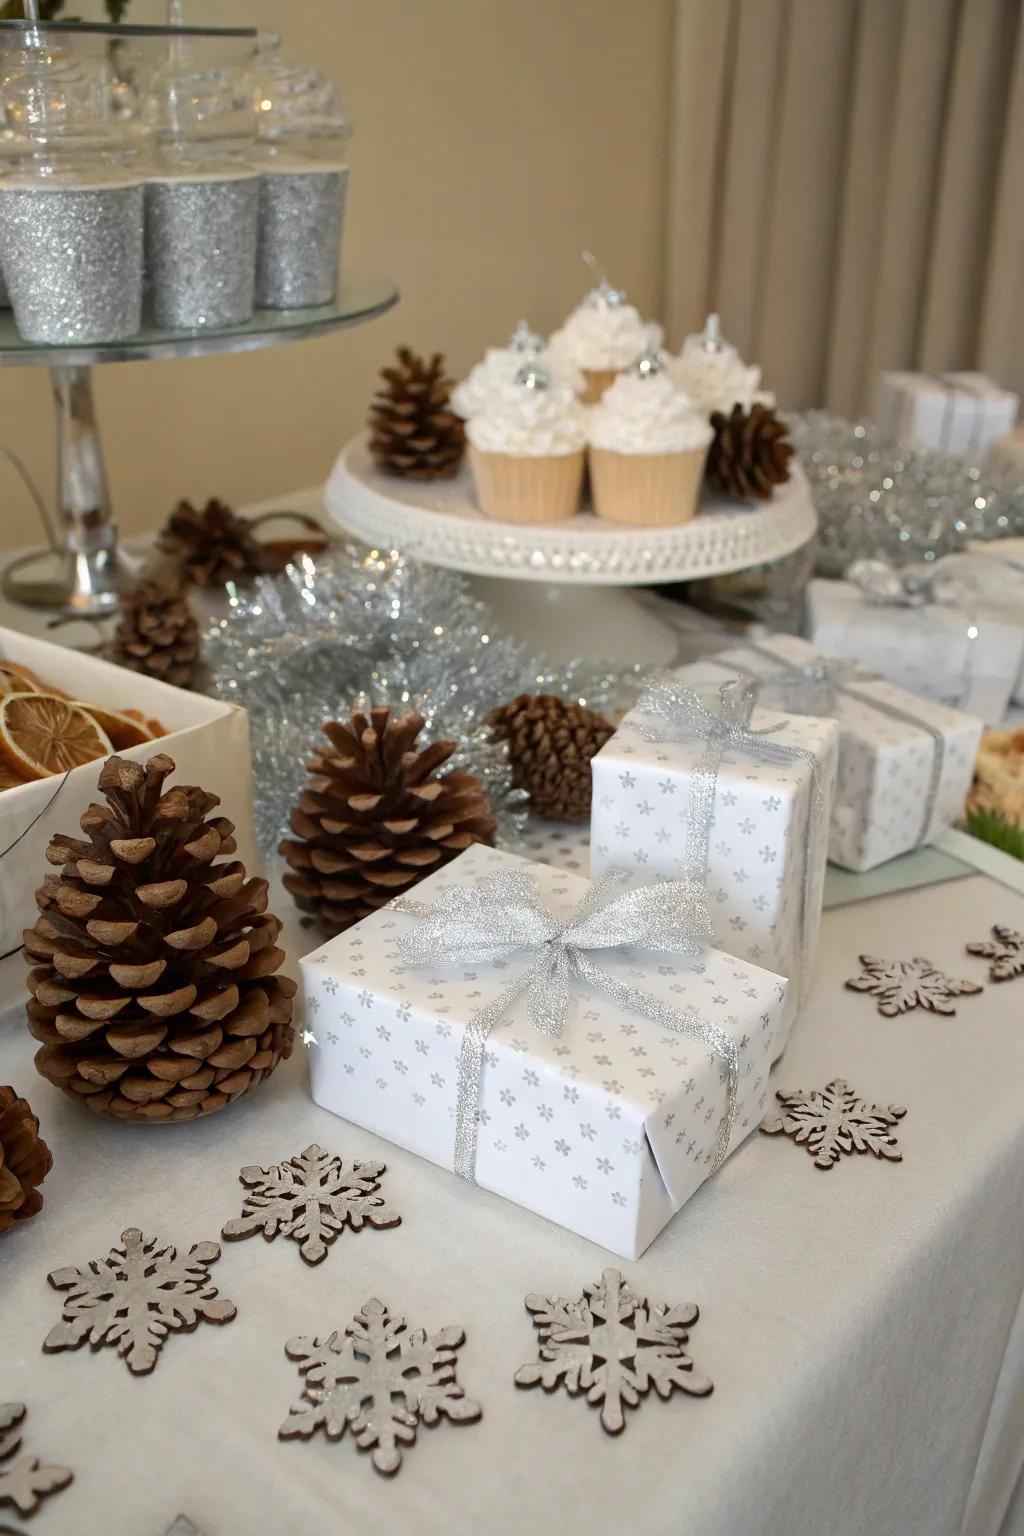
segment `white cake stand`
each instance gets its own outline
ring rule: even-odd
[[[628,589],[651,584],[687,581],[741,570],[788,555],[812,538],[818,522],[807,482],[800,467],[769,503],[756,505],[707,498],[693,521],[673,528],[625,527],[604,522],[587,509],[567,520],[539,526],[498,523],[478,511],[468,465],[451,481],[409,482],[376,469],[363,434],[343,448],[324,490],[325,509],[342,527],[374,547],[398,548],[427,562],[466,573],[506,629],[558,659],[584,654],[647,664],[666,664],[677,654],[677,633]]]

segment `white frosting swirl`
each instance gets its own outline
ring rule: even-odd
[[[592,446],[629,454],[677,452],[703,449],[710,443],[713,434],[705,414],[696,412],[689,398],[677,388],[666,371],[645,376],[632,372],[621,373],[589,413],[588,440]]]
[[[635,307],[628,304],[612,305],[591,303],[584,300],[569,316],[561,328],[551,335],[549,349],[578,368],[596,371],[627,368],[642,353],[660,346],[663,334],[660,327],[644,321]]]
[[[481,410],[469,418],[466,434],[471,444],[481,451],[523,456],[547,456],[568,454],[582,449],[586,440],[586,414],[571,386],[563,380],[553,379],[546,388],[529,388],[512,380],[496,386]]]
[[[711,351],[688,341],[679,357],[668,358],[668,369],[677,387],[690,397],[696,407],[709,416],[714,411],[728,412],[739,402],[746,410],[755,403],[774,405],[774,395],[761,390],[761,370],[758,366],[745,364],[734,347],[726,345],[722,351]]]
[[[582,392],[583,380],[580,371],[563,358],[545,349],[535,353],[527,353],[511,347],[492,347],[487,350],[483,359],[472,368],[467,378],[459,383],[452,392],[451,407],[463,419],[468,420],[479,413],[508,385],[514,383],[517,374],[526,362],[535,361],[549,373],[554,381],[567,384],[573,391]]]

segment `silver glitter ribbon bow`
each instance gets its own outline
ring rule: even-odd
[[[721,685],[716,699],[710,701],[682,681],[665,673],[651,676],[636,706],[637,712],[654,718],[656,725],[640,720],[634,727],[642,738],[653,743],[702,741],[705,749],[692,772],[687,817],[684,881],[699,888],[705,886],[718,773],[724,754],[731,750],[770,759],[806,762],[812,775],[807,834],[802,840],[803,858],[801,885],[801,950],[804,966],[799,980],[802,995],[809,979],[812,956],[805,936],[812,917],[809,887],[825,819],[820,765],[815,754],[808,748],[771,739],[786,721],[756,730],[749,725],[761,683],[753,677],[731,679]]]
[[[813,661],[786,669],[779,677],[763,681],[760,700],[766,707],[779,708],[795,714],[830,718],[834,717],[839,707],[839,694],[851,684],[874,680],[878,675],[860,668],[855,662],[845,659],[821,657]]]
[[[995,559],[982,555],[952,554],[929,564],[920,563],[897,567],[882,559],[858,559],[846,570],[846,579],[857,586],[871,604],[918,608],[935,604],[964,607],[986,605],[1020,610],[1024,600],[1024,574]]]
[[[735,1119],[738,1084],[738,1048],[731,1036],[690,1008],[681,1011],[640,988],[622,982],[597,965],[593,953],[630,947],[656,954],[697,955],[710,943],[711,925],[705,890],[681,880],[622,890],[629,876],[614,870],[593,884],[566,920],[550,911],[541,899],[535,878],[528,870],[510,869],[496,872],[475,885],[445,889],[431,906],[398,897],[390,907],[421,919],[398,938],[399,957],[409,967],[477,965],[525,960],[523,970],[495,999],[470,1017],[463,1036],[459,1064],[454,1171],[472,1183],[475,1176],[478,1110],[487,1038],[518,998],[525,995],[529,1024],[543,1035],[558,1038],[566,1028],[574,980],[604,993],[612,1002],[678,1034],[702,1041],[717,1055],[726,1069],[726,1104],[717,1133],[712,1174],[726,1157]]]

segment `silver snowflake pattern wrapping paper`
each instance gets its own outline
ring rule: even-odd
[[[828,855],[832,862],[861,873],[933,839],[961,817],[982,732],[981,721],[965,713],[912,695],[877,676],[863,676],[852,666],[850,679],[831,688],[829,698],[810,697],[808,707],[832,714],[839,726],[839,762],[831,816]],[[815,668],[825,660],[820,651],[800,637],[778,635],[726,651],[715,658],[715,666],[762,678],[761,698],[766,708],[800,708],[792,690],[794,669]]]
[[[476,1183],[622,1255],[636,1258],[710,1174],[727,1097],[727,1071],[711,1048],[617,1005],[604,993],[574,980],[564,1033],[554,1038],[531,1028],[524,998],[519,998],[487,1039],[479,1102],[475,1176]],[[457,968],[406,968],[399,955],[399,939],[418,918],[384,908],[301,961],[309,1030],[311,1089],[317,1104],[446,1168],[455,1167],[455,1128],[461,1047],[469,1019],[502,995],[525,963],[522,957]],[[757,1127],[767,1096],[768,1076],[787,988],[783,978],[710,949],[692,958],[625,949],[602,949],[596,956],[603,971],[684,1014],[689,1009],[730,1036],[738,1055],[738,1090],[730,1153]],[[529,869],[547,908],[568,918],[589,885],[583,878],[477,845],[417,887],[416,900],[429,905],[445,890],[480,883],[499,870]]]
[[[816,808],[811,764],[804,758],[759,755],[728,747],[718,767],[712,806],[706,878],[716,947],[790,979],[784,1014],[775,1044],[775,1057],[782,1053],[799,1007],[800,977],[817,944],[824,883],[828,819],[837,762],[838,732],[833,721],[791,716],[755,706],[750,719],[753,731],[780,725],[770,740],[815,754],[822,801]],[[689,805],[706,745],[702,738],[649,742],[642,733],[653,720],[638,708],[631,711],[592,762],[591,873],[595,878],[609,869],[624,867],[638,880],[676,879],[686,870]],[[675,671],[672,676],[713,698],[721,681],[736,674],[703,662]],[[822,818],[815,836],[814,817]]]

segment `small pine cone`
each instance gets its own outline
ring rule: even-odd
[[[245,580],[263,572],[266,566],[265,556],[261,546],[244,519],[240,519],[225,503],[212,497],[200,511],[185,499],[177,504],[157,538],[157,547],[177,561],[182,572],[190,582],[203,588],[221,586],[229,580]]]
[[[247,876],[240,860],[215,860],[236,851],[233,825],[223,817],[208,818],[219,798],[196,787],[162,788],[175,763],[162,753],[142,765],[114,756],[107,760],[97,782],[108,804],[92,804],[81,818],[82,839],[56,834],[47,849],[47,860],[61,871],[47,876],[36,896],[41,916],[23,938],[29,973],[28,1030],[43,1046],[34,1059],[39,1073],[97,1113],[139,1122],[188,1120],[224,1107],[270,1074],[291,1051],[294,981],[276,975],[285,955],[276,943],[282,924],[267,912],[267,881]]]
[[[416,743],[424,718],[413,713],[392,721],[388,708],[373,708],[370,718],[354,711],[349,727],[333,721],[323,727],[332,747],[315,755],[307,765],[312,776],[290,819],[297,840],[284,840],[279,849],[291,867],[283,880],[301,910],[314,916],[327,935],[337,934],[384,905],[476,842],[493,845],[495,822],[481,782],[466,770],[455,769],[439,776],[438,770],[456,750],[454,741],[439,741],[418,750]]]
[[[498,737],[506,742],[515,785],[529,792],[533,812],[544,819],[585,822],[590,816],[592,782],[590,760],[613,733],[613,727],[599,715],[577,703],[556,696],[524,694],[488,714],[487,721]]]
[[[386,385],[375,395],[370,412],[370,451],[381,468],[409,479],[426,480],[451,477],[456,473],[465,451],[464,423],[449,406],[453,381],[445,376],[443,355],[435,353],[428,362],[406,347],[398,350],[398,365],[380,370]]]
[[[39,1123],[27,1102],[18,1096],[10,1086],[0,1086],[0,1235],[38,1213],[44,1203],[38,1188],[52,1168],[52,1156],[48,1147],[39,1135]]]
[[[121,614],[110,648],[111,659],[123,667],[148,675],[182,688],[193,686],[200,657],[200,641],[198,625],[179,586],[156,579],[145,581],[121,599]]]
[[[706,478],[710,487],[740,500],[769,500],[775,488],[790,479],[789,463],[794,451],[786,425],[771,408],[756,402],[748,411],[738,402],[728,415],[715,411],[711,417],[714,437],[708,451]]]

